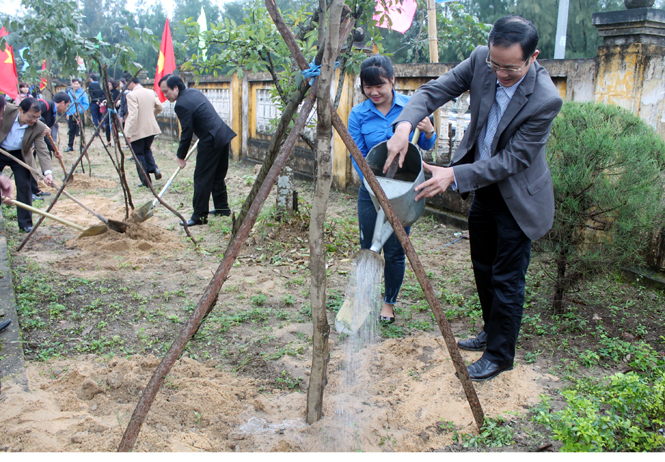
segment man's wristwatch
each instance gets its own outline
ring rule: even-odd
[[[427,133],[426,132],[426,137],[428,138],[432,138],[431,137],[435,132],[434,128],[433,130]]]

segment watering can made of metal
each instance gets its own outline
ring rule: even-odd
[[[423,213],[425,206],[425,198],[415,201],[417,194],[415,187],[425,181],[420,150],[415,144],[410,143],[402,167],[398,169],[393,179],[387,178],[383,172],[383,167],[388,156],[387,140],[378,144],[370,150],[366,158],[369,165],[390,202],[403,227],[411,226]],[[377,217],[370,250],[378,253],[393,232],[393,228],[388,221],[384,212],[366,180],[363,179],[364,184],[377,211]]]

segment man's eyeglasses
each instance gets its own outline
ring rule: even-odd
[[[504,68],[500,67],[492,62],[490,60],[489,55],[487,59],[486,58],[486,63],[491,70],[495,72],[500,71],[504,72],[511,75],[519,73],[527,64],[530,58],[527,58],[527,59],[521,67],[517,68]]]
[[[26,119],[36,121],[40,119],[40,114],[38,115],[34,115],[30,113],[25,113],[25,117]]]

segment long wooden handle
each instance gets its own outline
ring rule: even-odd
[[[46,135],[51,142],[51,144],[53,148],[65,175],[66,178],[67,176],[67,172],[64,163],[62,159],[62,156],[57,147],[50,133]]]
[[[182,169],[178,166],[174,173],[172,175],[159,193],[157,197],[161,198],[172,183],[175,178],[179,173]],[[184,160],[187,161],[193,152],[196,148],[199,142],[199,139],[197,139],[193,146],[189,150]],[[154,207],[157,204],[158,200],[156,197],[152,202]]]
[[[63,189],[62,192],[64,195],[72,200],[87,211],[95,216],[99,219],[106,224],[108,224],[108,220],[100,214],[84,204],[79,200]],[[34,168],[12,155],[5,151],[0,148],[0,153],[10,157],[22,166],[38,175],[41,179],[44,176],[38,170]],[[53,180],[55,187],[59,189],[61,187]]]
[[[38,214],[42,215],[49,218],[76,229],[83,232],[86,228],[69,221],[56,216],[18,201],[12,200],[10,203],[17,206]]]

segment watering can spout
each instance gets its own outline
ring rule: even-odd
[[[379,208],[375,224],[374,233],[370,250],[379,253],[385,243],[392,234],[393,233],[393,229],[387,219],[385,213],[382,208]]]

